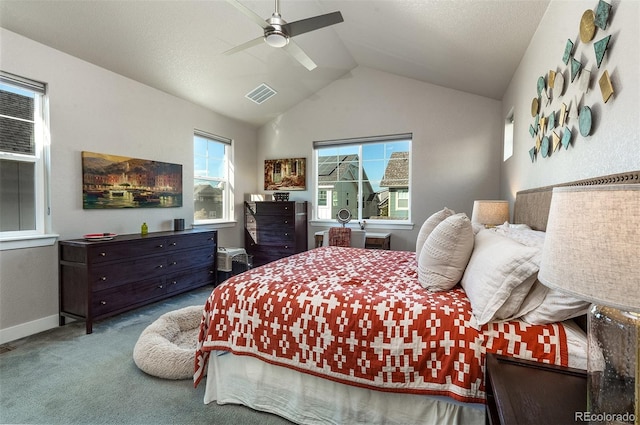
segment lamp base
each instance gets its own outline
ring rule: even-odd
[[[638,362],[640,346],[640,314],[623,311],[608,307],[593,305],[588,315],[588,400],[589,424],[638,424],[639,402],[638,395],[640,391],[635,385],[640,382],[640,366]]]

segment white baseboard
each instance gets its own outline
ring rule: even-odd
[[[22,338],[60,326],[59,325],[59,316],[58,314],[46,317],[4,329],[0,329],[0,344],[2,344]]]

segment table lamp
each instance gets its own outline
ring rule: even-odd
[[[640,184],[620,184],[595,186],[557,187],[553,191],[544,245],[538,278],[544,285],[590,302],[592,306],[588,314],[588,331],[587,398],[590,423],[638,423],[639,403],[640,367],[638,361],[640,357]]]
[[[471,221],[477,223],[484,225],[486,227],[493,227],[502,224],[507,221],[509,221],[509,202],[505,200],[475,200],[474,202]]]

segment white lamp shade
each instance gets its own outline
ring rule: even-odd
[[[505,200],[475,200],[474,202],[471,221],[485,225],[500,225],[509,220],[509,202]]]
[[[627,311],[640,312],[640,184],[610,185],[554,188],[551,203],[544,246],[538,278],[544,285],[570,294],[595,304],[608,306]]]

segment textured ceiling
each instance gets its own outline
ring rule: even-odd
[[[280,6],[281,15],[289,22],[337,10],[344,16],[342,23],[293,38],[319,66],[312,71],[308,71],[283,51],[262,44],[227,57],[222,52],[261,35],[261,28],[223,0],[0,0],[0,26],[9,30],[143,83],[253,125],[262,125],[360,65],[443,86],[496,99],[501,99],[548,5],[548,0],[282,0]],[[262,82],[274,88],[278,94],[260,106],[243,97]],[[273,13],[274,1],[239,1],[266,19]]]

